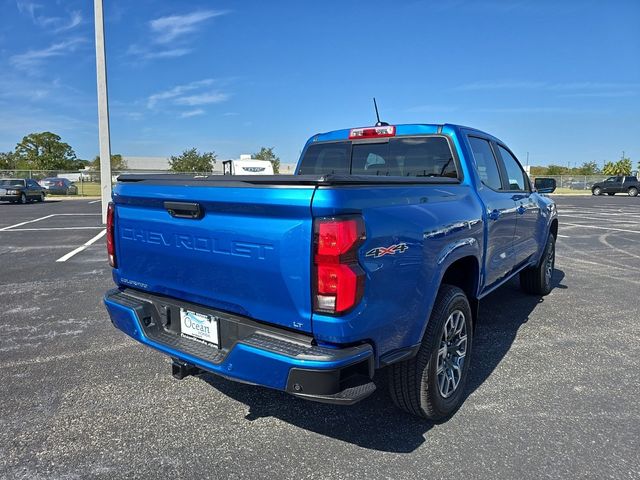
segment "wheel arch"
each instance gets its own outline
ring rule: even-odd
[[[555,218],[551,221],[549,232],[557,239],[558,231],[558,220],[559,219]]]
[[[443,274],[440,285],[445,284],[452,285],[457,287],[464,291],[471,307],[473,318],[472,317],[474,329],[477,322],[479,304],[478,295],[480,280],[480,265],[478,260],[475,256],[469,255],[457,259],[447,266]]]

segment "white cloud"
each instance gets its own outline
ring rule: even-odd
[[[20,12],[28,15],[35,24],[43,28],[48,29],[55,33],[59,33],[65,31],[70,30],[81,24],[83,20],[81,12],[77,10],[69,12],[67,17],[51,16],[51,17],[40,14],[38,11],[44,8],[43,5],[37,3],[24,0],[17,0],[16,4]]]
[[[56,33],[69,30],[74,28],[82,23],[83,19],[82,15],[80,11],[74,11],[70,13],[69,21],[64,22],[64,18],[63,20],[55,30]]]
[[[17,54],[10,57],[11,63],[18,68],[25,69],[30,69],[39,65],[45,60],[52,57],[57,57],[66,55],[75,51],[81,44],[86,43],[86,39],[82,38],[76,38],[56,43],[55,43],[46,48],[40,49],[33,49],[21,54]]]
[[[149,96],[146,101],[148,108],[157,111],[179,111],[179,118],[188,118],[205,114],[205,110],[197,107],[224,102],[231,96],[229,94],[222,92],[215,88],[220,82],[213,79],[209,78],[175,86]],[[183,107],[192,107],[186,109]]]
[[[212,85],[214,83],[214,79],[204,79],[197,81],[191,82],[187,84],[178,85],[168,90],[154,94],[148,97],[147,104],[148,108],[154,108],[159,101],[174,99],[180,97],[186,93]]]
[[[225,14],[225,11],[208,10],[206,11],[198,11],[183,15],[174,15],[162,17],[150,21],[151,30],[156,34],[154,41],[162,44],[172,42],[184,35],[197,31],[203,22],[211,18],[217,17]]]
[[[202,109],[195,109],[188,111],[184,112],[179,116],[182,118],[187,118],[202,115],[206,112]]]
[[[162,50],[154,51],[144,48],[138,47],[140,46],[134,44],[129,47],[127,53],[131,55],[135,55],[148,60],[156,59],[161,58],[175,58],[187,55],[187,54],[191,53],[192,49],[186,48],[173,48]]]
[[[178,105],[193,106],[211,104],[220,103],[229,99],[229,95],[224,93],[213,91],[199,94],[187,96],[178,97],[172,102]]]
[[[174,15],[157,18],[149,22],[152,38],[142,46],[135,44],[130,46],[127,53],[146,60],[173,58],[181,57],[190,53],[194,50],[188,47],[188,39],[184,37],[199,30],[206,20],[226,14],[227,11],[207,10],[205,11],[197,11],[183,15]]]
[[[26,13],[34,19],[35,19],[35,13],[37,9],[42,7],[42,5],[32,2],[21,0],[17,0],[16,4],[18,9],[22,13]]]

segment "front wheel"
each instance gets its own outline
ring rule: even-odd
[[[552,279],[555,263],[555,239],[554,235],[550,233],[541,259],[537,266],[527,268],[520,273],[520,284],[523,291],[530,294],[543,296],[549,294],[552,289]]]
[[[592,189],[592,193],[594,196],[598,196],[601,195],[602,191],[600,187],[596,187]]]
[[[634,197],[638,195],[638,188],[634,187],[630,187],[628,191],[628,195]]]
[[[460,288],[445,284],[440,288],[419,350],[413,358],[391,365],[389,373],[389,384],[391,396],[396,406],[416,416],[436,421],[445,419],[457,410],[462,403],[469,369],[472,346],[472,320],[471,309],[466,295]]]
[[[25,193],[21,193],[19,200],[19,203],[22,204],[26,204],[27,202],[27,197]]]
[[[45,194],[43,193],[41,193],[37,199],[38,202],[44,202],[45,198]]]

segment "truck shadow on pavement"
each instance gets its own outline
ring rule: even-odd
[[[274,417],[297,427],[369,449],[398,453],[410,453],[424,443],[427,434],[436,424],[406,414],[394,406],[387,391],[386,370],[378,371],[375,381],[378,389],[368,398],[353,406],[337,406],[302,400],[281,392],[233,382],[211,375],[202,375],[202,379],[224,394],[247,405],[250,409],[245,419],[252,421],[266,417]],[[475,332],[474,361],[465,394],[465,401],[491,374],[511,348],[520,327],[528,321],[531,313],[545,299],[521,293],[517,280],[511,281],[484,299],[481,305],[479,319]],[[554,288],[568,288],[562,282],[565,273],[556,269],[553,279]]]

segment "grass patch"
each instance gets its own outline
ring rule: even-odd
[[[76,182],[75,184],[78,189],[77,196],[100,196],[101,192],[100,183],[98,182]],[[51,194],[46,196],[55,197],[64,197],[67,195],[57,195]]]
[[[584,190],[586,189],[577,190],[579,189],[572,189],[564,187],[557,187],[553,194],[577,195],[592,195],[591,191],[590,189]]]

